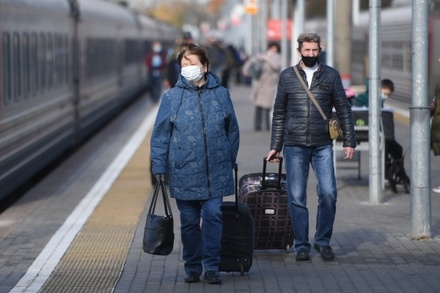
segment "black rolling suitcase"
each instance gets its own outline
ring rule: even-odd
[[[288,204],[288,199],[286,187],[286,176],[282,172],[282,164],[283,158],[279,157],[278,173],[266,173],[266,158],[263,158],[263,172],[244,175],[240,178],[239,189],[239,201],[248,205],[255,224],[255,249],[282,249],[289,252],[293,244],[293,232]]]
[[[223,202],[222,206],[223,220],[222,245],[221,260],[219,268],[220,271],[231,272],[238,272],[242,275],[250,270],[252,264],[254,249],[254,225],[248,206],[245,204],[238,202],[237,185],[237,168],[235,168],[235,201]]]

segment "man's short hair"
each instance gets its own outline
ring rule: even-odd
[[[298,47],[299,51],[302,47],[302,45],[304,42],[311,43],[318,43],[318,47],[320,48],[321,39],[319,35],[316,33],[303,33],[299,35],[297,39],[298,45]]]

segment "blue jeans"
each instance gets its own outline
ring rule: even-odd
[[[200,275],[204,269],[205,271],[218,271],[220,262],[221,252],[221,245],[222,229],[223,225],[222,218],[221,206],[223,199],[222,197],[201,201],[188,201],[176,199],[177,206],[180,212],[181,230],[181,237],[183,245],[183,258],[185,262],[184,267],[186,273],[195,272]],[[201,219],[203,219],[203,223],[201,228]]]
[[[316,231],[314,239],[314,243],[320,245],[329,245],[332,234],[335,217],[337,196],[336,180],[334,171],[333,154],[332,144],[318,147],[306,147],[284,146],[284,153],[290,212],[295,238],[295,251],[303,248],[310,252],[311,246],[309,242],[309,214],[307,206],[307,183],[309,174],[310,164],[314,170],[318,183],[316,189],[318,197],[318,206],[316,220]]]

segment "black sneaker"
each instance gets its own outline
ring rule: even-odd
[[[310,260],[309,252],[305,249],[303,248],[299,250],[296,255],[296,260],[299,261],[303,261]]]
[[[185,279],[185,283],[195,283],[200,281],[200,277],[198,273],[194,272],[190,272]]]
[[[319,252],[322,258],[322,259],[327,260],[331,260],[335,258],[335,254],[333,252],[331,247],[329,246],[323,246],[316,244],[314,244],[314,248]]]
[[[216,271],[208,271],[206,272],[205,273],[204,278],[207,282],[209,284],[221,284],[221,279],[219,273]]]

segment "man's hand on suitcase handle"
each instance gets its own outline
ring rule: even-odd
[[[272,163],[278,163],[279,161],[280,152],[278,152],[275,150],[270,150],[267,156],[267,157],[266,161]]]

